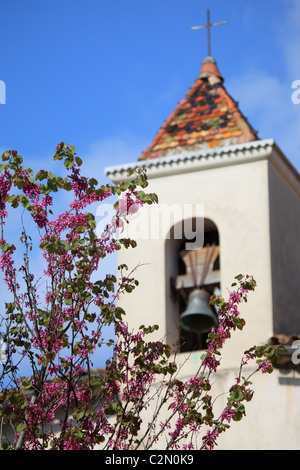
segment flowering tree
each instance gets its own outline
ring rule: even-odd
[[[120,276],[106,275],[104,279],[94,280],[103,258],[116,250],[135,247],[135,240],[116,238],[116,229],[122,225],[127,214],[135,212],[140,206],[157,202],[157,195],[144,193],[148,181],[144,170],[131,172],[131,180],[117,185],[99,185],[95,179],[81,176],[80,169],[82,161],[76,154],[74,147],[61,142],[56,150],[54,159],[63,161],[68,173],[64,179],[42,169],[34,176],[31,169],[22,167],[22,158],[14,151],[4,152],[0,169],[0,188],[1,248],[0,265],[11,300],[5,304],[1,322],[0,340],[7,346],[1,362],[0,385],[0,430],[3,449],[52,449],[57,450],[80,449],[149,449],[161,444],[162,435],[165,449],[213,449],[219,434],[229,428],[231,420],[240,420],[245,413],[244,403],[253,398],[249,378],[243,376],[243,366],[250,360],[257,359],[256,372],[270,372],[279,352],[274,346],[254,347],[246,352],[240,367],[240,372],[228,394],[227,404],[219,417],[214,416],[210,378],[218,369],[220,349],[233,330],[243,328],[245,321],[240,317],[238,306],[255,287],[255,282],[250,276],[238,276],[228,300],[212,296],[211,301],[219,308],[219,326],[209,334],[208,348],[194,377],[185,382],[178,379],[177,368],[170,345],[146,339],[158,326],[141,326],[137,332],[130,332],[125,321],[125,312],[116,304],[119,296],[132,291],[139,284],[125,264],[119,267]],[[37,229],[36,236],[30,237],[24,226],[20,238],[23,248],[23,261],[17,265],[16,247],[5,239],[6,220],[9,212],[19,206],[27,211]],[[95,218],[87,209],[94,202],[101,202],[111,195],[117,195],[116,214],[101,236],[97,236]],[[114,350],[103,371],[94,371],[92,366],[93,354],[106,343],[102,333],[105,325],[114,325],[116,340],[108,340]],[[39,249],[43,251],[45,284],[41,286],[31,271],[30,254],[34,244],[33,240],[38,241]],[[72,192],[72,201],[67,210],[57,216],[54,209],[55,195],[59,191]],[[22,376],[23,360],[31,366],[31,375]],[[147,420],[144,411],[151,407],[151,421]]]

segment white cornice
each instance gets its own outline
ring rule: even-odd
[[[293,181],[293,185],[300,194],[300,176],[272,139],[252,141],[247,143],[194,152],[184,152],[170,156],[158,158],[151,160],[136,161],[122,165],[114,166],[105,168],[105,174],[115,183],[126,180],[129,170],[136,168],[146,168],[148,179],[159,177],[164,177],[176,174],[203,170],[231,165],[241,164],[266,159],[270,159],[279,172],[288,179]]]

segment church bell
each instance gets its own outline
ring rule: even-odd
[[[180,324],[183,329],[189,332],[198,333],[209,333],[213,327],[217,327],[218,324],[217,319],[211,308],[209,305],[210,294],[203,289],[196,288],[190,294],[187,307],[184,311],[180,316]]]

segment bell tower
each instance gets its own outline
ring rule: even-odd
[[[159,324],[157,339],[163,339],[178,350],[177,360],[183,364],[182,375],[187,377],[195,373],[205,346],[207,332],[217,322],[217,312],[210,309],[207,299],[214,292],[220,291],[225,298],[234,278],[239,273],[253,275],[258,287],[241,312],[246,320],[246,328],[236,335],[225,346],[217,385],[220,387],[220,394],[232,384],[231,380],[245,350],[253,345],[286,341],[300,334],[299,288],[300,277],[300,177],[273,139],[261,140],[239,108],[238,104],[225,89],[224,79],[215,61],[210,55],[204,61],[194,84],[165,122],[149,146],[142,154],[139,161],[105,169],[112,182],[126,181],[128,171],[136,167],[146,167],[149,186],[146,190],[158,194],[160,204],[141,210],[140,220],[133,223],[133,232],[128,235],[137,240],[137,247],[130,252],[120,252],[119,264],[125,262],[131,269],[137,268],[135,275],[139,279],[139,288],[119,301],[126,312],[126,319],[133,330],[143,325]],[[269,416],[266,416],[266,426],[281,427],[288,418],[291,431],[284,444],[273,435],[258,444],[258,448],[297,448],[296,437],[300,428],[295,418],[297,408],[300,413],[299,400],[293,401],[291,408],[284,408],[274,417],[272,406],[279,408],[279,400],[288,404],[289,388],[277,385],[283,383],[279,372],[276,372],[272,383],[276,392]],[[240,433],[231,434],[226,448],[253,448],[256,437],[250,429],[255,429],[257,416],[247,420],[249,441],[240,443]],[[262,393],[258,406],[270,407],[270,393]],[[139,226],[144,228],[139,232],[135,229]]]
[[[244,201],[250,193],[253,183],[248,166],[252,162],[260,167],[260,155],[273,144],[258,140],[257,135],[225,88],[223,78],[214,59],[209,56],[204,60],[199,74],[194,84],[161,128],[149,146],[142,154],[138,162],[120,167],[107,169],[107,173],[114,182],[126,179],[127,171],[135,166],[146,167],[150,185],[149,191],[158,193],[159,206],[150,208],[147,214],[148,220],[140,223],[148,227],[148,232],[138,241],[138,247],[129,255],[133,264],[146,263],[137,271],[141,287],[126,300],[128,316],[136,328],[140,324],[139,313],[135,314],[139,296],[146,301],[143,307],[143,318],[160,325],[160,332],[169,342],[179,344],[182,352],[204,349],[207,334],[216,323],[216,314],[208,304],[208,297],[231,284],[232,276],[238,274],[243,267],[237,266],[236,271],[227,272],[233,264],[225,262],[236,249],[243,250],[241,234],[245,229],[247,212],[243,207]],[[237,226],[236,234],[226,235],[233,223]],[[253,201],[253,219],[257,211]],[[153,225],[155,225],[157,236],[153,237]],[[253,169],[253,180],[258,177]],[[204,312],[196,313],[198,306]],[[134,232],[131,237],[136,239]]]

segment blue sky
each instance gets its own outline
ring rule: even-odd
[[[25,157],[45,166],[51,159],[57,143],[63,140],[74,145],[80,155],[89,160],[94,171],[102,177],[103,167],[135,160],[151,141],[162,124],[193,83],[207,53],[206,31],[190,31],[190,26],[206,23],[206,9],[210,8],[212,21],[228,20],[228,24],[212,28],[212,53],[225,79],[225,85],[255,128],[259,130],[261,138],[274,138],[299,170],[300,144],[296,135],[300,118],[300,107],[291,103],[291,82],[300,78],[300,6],[297,0],[151,0],[9,0],[0,0],[1,29],[0,54],[0,79],[6,83],[6,105],[0,105],[0,149],[15,148]]]
[[[59,142],[64,141],[74,145],[78,153],[84,160],[87,173],[105,182],[104,167],[135,161],[152,140],[160,127],[193,84],[207,53],[206,30],[190,31],[190,26],[206,23],[206,9],[210,9],[212,22],[227,20],[228,24],[212,28],[212,53],[225,79],[225,87],[239,103],[241,109],[262,138],[274,138],[295,167],[300,171],[300,106],[292,103],[292,82],[300,79],[300,2],[296,0],[129,0],[0,0],[0,78],[6,85],[6,104],[0,104],[0,150],[17,149],[29,165],[37,170],[51,168],[54,149]]]

